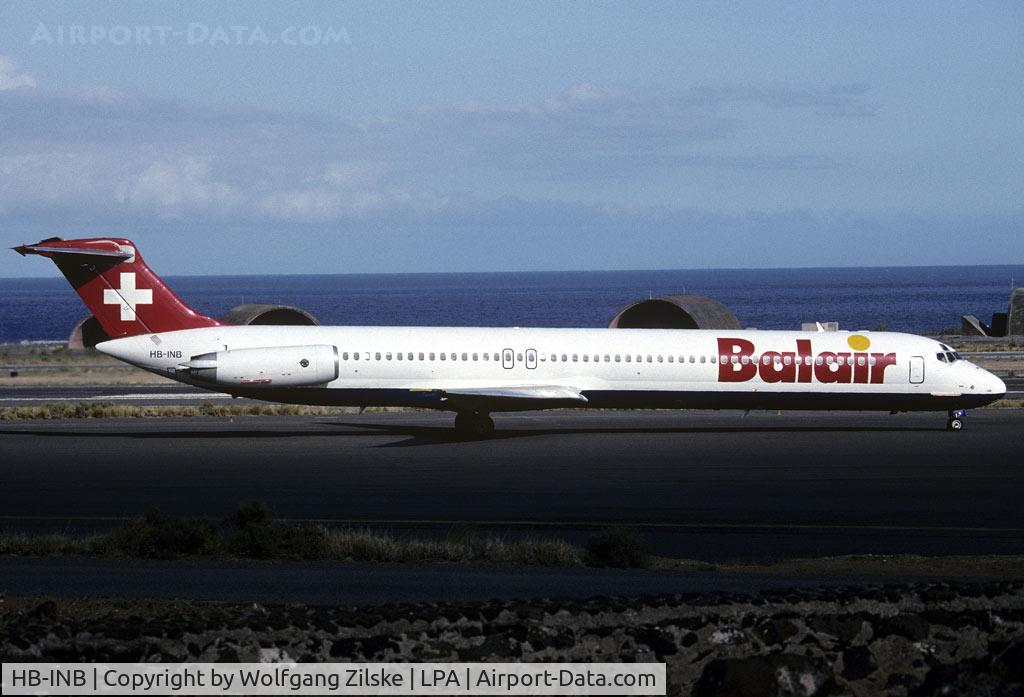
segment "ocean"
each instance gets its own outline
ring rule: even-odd
[[[959,316],[972,313],[987,324],[993,312],[1006,312],[1013,283],[1024,284],[1024,265],[1001,266],[692,270],[501,273],[308,275],[168,277],[164,279],[187,303],[215,318],[238,304],[256,302],[282,303],[305,308],[323,324],[356,325],[409,325],[604,327],[620,308],[637,299],[676,293],[709,295],[730,307],[744,326],[765,329],[798,329],[803,321],[838,321],[841,329],[906,331],[926,334],[959,327]],[[88,312],[62,276],[0,280],[0,343],[66,339],[70,329]]]

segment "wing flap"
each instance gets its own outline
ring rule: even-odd
[[[529,408],[542,408],[549,406],[571,405],[573,403],[587,403],[587,399],[580,391],[572,387],[553,385],[525,385],[527,386],[470,387],[436,390],[442,400],[475,408],[486,408],[490,406],[510,405],[514,404]]]

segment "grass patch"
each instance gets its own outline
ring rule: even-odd
[[[901,555],[848,555],[822,558],[786,559],[763,563],[729,563],[663,558],[650,555],[640,534],[632,528],[610,528],[592,536],[583,549],[559,539],[510,539],[489,535],[472,526],[453,526],[445,539],[432,540],[402,537],[366,529],[334,528],[275,520],[263,505],[242,503],[227,519],[218,523],[202,519],[171,516],[155,511],[126,521],[108,532],[89,535],[0,533],[0,555],[32,556],[83,555],[161,559],[190,558],[236,558],[351,561],[393,563],[439,562],[501,563],[521,566],[651,568],[676,571],[788,576],[793,574],[858,575],[918,575],[922,576],[1024,578],[1024,555],[937,556]]]
[[[16,533],[0,533],[0,555],[37,556],[73,554],[160,559],[199,557],[232,557],[257,559],[342,560],[384,562],[476,561],[548,566],[583,566],[584,554],[578,547],[557,539],[506,539],[481,533],[468,535],[456,528],[444,541],[398,537],[389,533],[358,529],[334,529],[321,525],[298,524],[274,519],[267,508],[257,503],[240,504],[226,520],[217,525],[207,520],[166,515],[157,510],[123,522],[108,532],[85,536],[62,534],[29,535]]]
[[[339,408],[314,406],[253,403],[233,404],[215,404],[207,402],[193,406],[177,406],[167,405],[145,406],[100,401],[75,403],[59,402],[28,406],[0,407],[0,421],[117,418],[184,417],[287,416],[330,415],[340,413]]]
[[[116,527],[112,532],[91,538],[93,553],[121,555],[142,558],[175,558],[191,556],[206,556],[218,552],[220,545],[215,526],[207,521],[166,515],[158,511],[152,511],[139,518],[133,519]]]
[[[92,402],[56,402],[30,406],[0,407],[0,421],[82,419],[122,418],[197,417],[293,416],[323,416],[358,413],[357,408],[244,402],[236,404],[217,404],[206,402],[196,405],[163,405],[143,406],[102,401]],[[417,409],[405,407],[367,407],[365,413],[383,413],[413,411]]]
[[[645,568],[651,565],[651,558],[647,550],[646,544],[639,532],[634,529],[625,527],[613,527],[591,536],[587,543],[585,553],[585,562],[587,566],[602,567],[629,568]]]
[[[1010,409],[1015,409],[1024,408],[1024,400],[1016,399],[1008,399],[1004,398],[990,404],[983,408]]]

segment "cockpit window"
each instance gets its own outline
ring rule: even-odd
[[[942,352],[940,352],[936,354],[937,358],[940,362],[947,362],[946,354]]]

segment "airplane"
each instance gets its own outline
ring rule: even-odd
[[[663,329],[322,326],[240,326],[223,324],[187,306],[146,264],[134,243],[124,238],[53,239],[13,248],[21,254],[51,257],[111,339],[97,344],[97,350],[142,369],[197,387],[265,401],[304,405],[421,407],[455,412],[455,429],[464,436],[484,438],[494,435],[493,412],[572,408],[708,409],[946,411],[948,430],[962,430],[967,408],[988,405],[1005,395],[1005,383],[937,340],[905,333]]]

